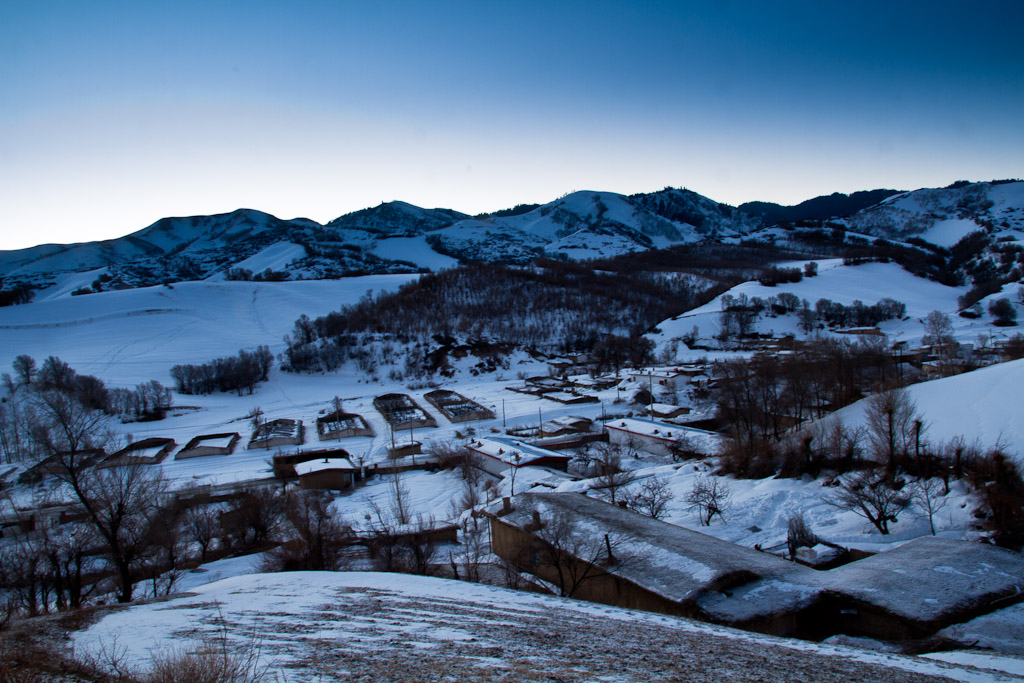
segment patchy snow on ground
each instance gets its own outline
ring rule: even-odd
[[[938,652],[925,655],[923,656],[933,660],[966,665],[981,669],[1004,672],[1018,676],[1024,677],[1024,658],[1012,657],[972,651],[958,651]]]
[[[454,680],[538,681],[543,680],[647,681],[654,680],[815,681],[826,683],[854,680],[889,681],[924,681],[936,676],[959,681],[1019,681],[1015,676],[922,658],[767,637],[665,616],[457,581],[407,575],[364,572],[297,572],[240,576],[199,587],[191,594],[114,611],[72,638],[76,652],[88,654],[115,648],[124,663],[144,669],[153,654],[226,642],[230,652],[256,651],[261,663],[292,681],[355,680],[420,681]]]

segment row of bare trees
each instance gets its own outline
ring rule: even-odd
[[[170,373],[175,382],[177,390],[184,394],[207,394],[217,391],[227,392],[234,391],[241,395],[246,389],[250,395],[258,383],[267,380],[274,358],[268,347],[260,344],[254,351],[242,350],[235,356],[221,357],[203,364],[179,364],[172,367]]]

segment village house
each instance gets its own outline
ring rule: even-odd
[[[458,423],[478,420],[493,419],[495,414],[490,410],[454,391],[439,389],[425,394],[424,398],[448,419],[451,423]]]
[[[673,391],[689,383],[690,375],[681,371],[677,368],[661,368],[659,369],[635,370],[628,373],[628,380],[641,385],[646,388],[662,389],[668,391]]]
[[[571,578],[574,597],[615,605],[689,617],[759,632],[820,640],[839,633],[888,640],[921,639],[946,627],[1024,600],[1024,557],[1017,553],[981,543],[924,537],[885,552],[821,572],[779,557],[666,523],[575,493],[526,493],[497,502],[484,511],[490,519],[493,552],[510,563],[564,589]]]
[[[722,440],[721,435],[707,431],[654,420],[644,419],[622,418],[606,422],[605,426],[610,443],[663,456],[671,456],[684,451],[688,457],[713,455],[717,453]]]
[[[589,431],[592,427],[593,421],[588,418],[579,416],[562,416],[546,421],[541,424],[538,435],[543,438],[559,436],[570,434],[576,434]]]
[[[153,437],[137,441],[114,453],[96,467],[105,468],[134,464],[145,465],[152,465],[161,463],[177,445],[173,439]]]
[[[411,397],[405,394],[393,393],[379,396],[373,399],[374,406],[382,415],[394,431],[424,428],[437,428],[437,421],[416,403]]]
[[[192,439],[179,451],[175,455],[175,460],[218,455],[226,455],[231,454],[240,438],[238,432],[224,433],[197,436]]]
[[[274,448],[291,445],[301,445],[304,440],[303,424],[301,420],[282,418],[262,423],[254,432],[247,446],[248,450]]]
[[[690,408],[686,406],[679,406],[671,404],[655,403],[647,405],[647,410],[651,416],[661,419],[670,419],[690,414]]]
[[[468,448],[479,457],[478,464],[481,469],[495,475],[501,475],[512,468],[531,467],[541,466],[563,471],[567,470],[570,457],[511,438],[499,437],[475,440],[468,443]]]
[[[20,473],[17,480],[21,484],[38,482],[44,475],[63,474],[67,472],[64,463],[72,459],[75,464],[84,467],[91,467],[103,461],[108,455],[103,448],[95,448],[79,451],[72,456],[68,453],[49,456]],[[4,479],[17,469],[13,467],[5,473]]]
[[[320,458],[294,464],[294,469],[302,488],[309,490],[315,489],[340,490],[351,488],[354,484],[358,474],[358,470],[348,458],[341,457],[339,458]]]
[[[795,583],[793,578],[813,574],[813,570],[771,555],[643,516],[577,493],[524,493],[488,507],[493,552],[507,561],[556,585],[574,576],[573,596],[606,604],[721,622],[780,635],[793,635],[797,630],[796,615],[815,601],[818,591]],[[772,579],[778,586],[742,602],[744,607],[756,601],[758,609],[746,609],[739,617],[708,619],[700,603],[709,596],[721,596],[760,578]],[[548,551],[552,544],[559,547],[558,560]]]
[[[373,429],[361,415],[340,411],[333,411],[327,415],[317,418],[316,423],[319,440],[323,441],[357,437],[371,437],[375,435]]]

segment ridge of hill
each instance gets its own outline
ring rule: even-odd
[[[628,196],[612,192],[577,191],[540,206],[525,206],[472,217],[447,208],[424,209],[398,200],[340,216],[325,225],[303,218],[287,220],[249,208],[218,215],[164,218],[139,231],[118,239],[65,245],[48,244],[15,251],[0,251],[0,274],[6,291],[18,287],[40,288],[55,284],[61,275],[75,273],[92,274],[77,290],[81,293],[207,279],[326,279],[355,275],[424,272],[468,261],[526,264],[540,257],[580,260],[605,258],[687,244],[771,237],[763,228],[782,216],[812,226],[839,228],[869,236],[903,240],[918,237],[944,249],[976,231],[1017,241],[1024,235],[1024,181],[995,181],[984,183],[956,183],[945,188],[900,192],[881,190],[816,198],[791,208],[755,202],[732,208],[685,189],[668,188],[655,192]]]

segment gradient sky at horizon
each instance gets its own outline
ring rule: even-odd
[[[0,2],[0,249],[111,238],[143,228],[161,217],[227,212],[242,207],[322,221],[390,199],[475,213],[550,200],[583,189],[629,193],[683,186],[730,205],[759,200],[791,204],[822,194],[880,188],[908,189],[1024,175],[1024,54],[1019,45],[1024,3],[882,2],[843,3],[710,1],[704,2],[367,2],[75,1]]]

